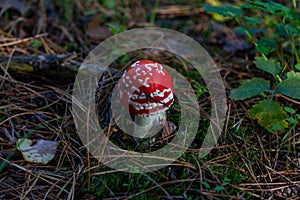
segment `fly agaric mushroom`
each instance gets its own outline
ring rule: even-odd
[[[166,119],[166,111],[171,106],[174,101],[174,88],[171,77],[167,71],[158,63],[148,60],[140,60],[131,65],[123,74],[119,83],[119,95],[122,105],[128,108],[130,114],[133,115],[134,121],[134,135],[140,138],[152,136],[156,134],[163,126]],[[136,143],[139,143],[138,139]]]

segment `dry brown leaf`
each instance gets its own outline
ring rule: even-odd
[[[107,26],[101,25],[101,18],[97,17],[93,18],[88,24],[87,29],[87,34],[91,39],[98,40],[103,40],[113,35],[113,34],[109,29]]]
[[[25,160],[29,162],[46,164],[52,160],[53,159],[57,149],[59,142],[50,141],[41,139],[37,140],[33,140],[22,138],[17,141],[17,148],[22,154]]]

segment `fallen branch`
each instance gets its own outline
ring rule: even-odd
[[[72,53],[68,53],[66,54],[51,55],[47,55],[27,56],[0,56],[0,62],[13,62],[24,63],[32,66],[36,69],[47,69],[52,65],[58,65],[64,61],[65,60],[75,55]]]

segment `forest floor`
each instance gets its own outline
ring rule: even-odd
[[[273,80],[271,75],[255,67],[255,60],[262,50],[257,48],[260,38],[268,38],[267,34],[275,34],[271,32],[263,32],[249,39],[249,35],[240,33],[241,23],[230,16],[224,17],[208,11],[204,4],[223,5],[215,1],[145,1],[138,0],[126,1],[90,0],[44,1],[1,0],[0,5],[0,157],[0,199],[256,199],[300,199],[300,118],[299,99],[278,95],[273,98],[282,105],[288,114],[289,124],[281,130],[271,131],[259,125],[255,119],[249,117],[248,110],[267,95],[259,95],[253,98],[236,101],[229,97],[233,88],[239,87],[242,80],[258,77]],[[108,38],[124,31],[143,27],[160,27],[175,30],[188,36],[198,42],[208,53],[216,64],[225,86],[227,98],[227,110],[222,134],[217,143],[206,156],[200,157],[201,142],[209,126],[211,107],[211,98],[205,82],[190,66],[188,62],[171,53],[158,50],[146,49],[134,52],[119,58],[110,65],[121,71],[138,59],[150,59],[163,62],[179,71],[193,85],[201,111],[201,117],[196,137],[188,149],[173,163],[160,169],[146,173],[130,173],[106,166],[93,156],[78,133],[74,119],[75,112],[72,106],[72,89],[76,86],[75,78],[79,68],[92,49]],[[293,50],[285,51],[284,47],[290,44],[282,42],[283,47],[266,52],[271,56],[281,55],[280,60],[282,66],[295,65]],[[134,143],[124,135],[120,136],[119,130],[111,129],[113,141],[123,148],[134,148]],[[27,150],[36,159],[41,159],[39,163],[25,159],[19,141],[28,140],[34,142]],[[169,111],[169,118],[177,127],[180,113],[177,103]],[[243,13],[248,16],[261,18],[264,10],[255,11],[250,8]],[[151,147],[153,151],[169,141],[161,137]],[[101,81],[111,84],[117,81],[111,75],[102,77]],[[270,49],[265,46],[273,44],[270,38],[264,43],[264,52]],[[228,1],[227,5],[241,5],[243,1]],[[267,22],[261,21],[257,26],[268,27]],[[109,98],[102,98],[100,104],[105,105]],[[292,8],[292,3],[282,3],[287,7]],[[270,21],[274,24],[275,18],[269,17]],[[285,62],[286,57],[291,59]]]

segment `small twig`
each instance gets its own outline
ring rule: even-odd
[[[15,143],[17,141],[17,137],[16,139],[13,135],[10,135],[10,134],[6,128],[3,128],[3,131],[6,137],[8,138],[10,144],[11,143]]]
[[[13,54],[14,53],[16,48],[15,49],[15,45],[14,47],[10,55],[11,56],[6,56],[8,57],[7,61],[8,60],[5,68],[0,65],[0,67],[4,72],[4,77],[8,76],[9,77],[11,78],[10,74],[8,72],[9,65],[11,61],[11,58]],[[2,81],[0,87],[1,88],[2,88],[4,81]]]
[[[275,96],[279,96],[293,103],[300,105],[300,102],[290,98],[284,95],[280,94],[275,94]]]
[[[44,34],[40,34],[33,37],[30,37],[14,41],[8,43],[0,44],[0,47],[5,47],[15,45],[22,43],[27,42],[31,40],[47,36],[49,34],[47,33],[42,33]]]

